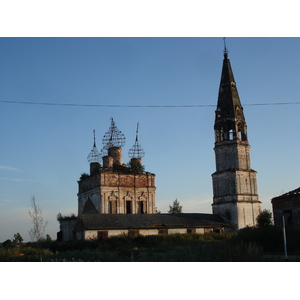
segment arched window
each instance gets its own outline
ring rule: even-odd
[[[222,137],[222,129],[220,130],[215,130],[215,141],[217,142],[221,142],[223,138]]]
[[[239,129],[238,134],[238,136],[237,136],[239,140],[242,140],[242,133]]]
[[[233,140],[234,138],[234,131],[235,130],[231,129],[229,131],[229,140]]]
[[[238,132],[238,136],[237,136],[239,140],[244,141],[248,140],[247,139],[246,134],[245,130],[246,132],[245,125],[243,123],[239,123],[237,124]]]

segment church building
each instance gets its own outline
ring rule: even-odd
[[[225,45],[223,64],[219,89],[217,107],[215,114],[215,122],[214,126],[215,136],[215,145],[214,149],[215,153],[216,172],[212,174],[213,188],[213,205],[212,203],[213,214],[217,214],[221,215],[227,219],[238,229],[255,226],[256,222],[256,218],[261,211],[261,202],[259,201],[257,188],[256,173],[250,166],[250,146],[248,142],[247,127],[243,110],[238,93],[226,47]]]
[[[117,127],[114,120],[111,118],[111,124],[109,129],[103,137],[103,144],[102,155],[98,151],[96,147],[95,136],[94,139],[94,145],[92,150],[88,157],[88,161],[90,164],[90,175],[83,178],[78,182],[79,189],[78,196],[78,215],[90,213],[101,214],[151,214],[156,213],[155,184],[155,175],[151,173],[143,171],[142,160],[144,152],[138,142],[138,127],[136,133],[136,138],[135,143],[129,151],[129,155],[131,159],[128,166],[122,162],[122,148],[125,143],[125,138],[123,134]],[[103,161],[102,167],[100,167],[100,162],[101,156]]]
[[[248,142],[247,127],[243,110],[238,93],[226,47],[225,45],[223,64],[214,124],[215,140],[215,152],[216,172],[212,174],[213,192],[212,214],[196,213],[166,214],[156,214],[156,197],[155,174],[145,171],[141,161],[145,153],[138,142],[138,124],[137,126],[135,143],[128,153],[130,160],[127,166],[122,161],[122,148],[125,143],[125,138],[112,119],[109,129],[105,134],[102,140],[103,146],[101,153],[97,150],[95,134],[93,147],[87,159],[90,165],[90,174],[83,174],[78,182],[78,217],[60,219],[60,231],[58,235],[58,240],[67,241],[73,239],[98,239],[125,234],[132,236],[139,234],[143,235],[185,233],[203,233],[213,231],[219,232],[237,230],[256,225],[256,219],[261,210],[261,203],[258,197],[256,173],[250,166],[250,146]]]

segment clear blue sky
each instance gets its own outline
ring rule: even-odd
[[[63,214],[77,213],[77,182],[82,172],[89,172],[89,165],[86,158],[93,146],[93,129],[95,129],[98,149],[102,149],[102,137],[109,127],[111,116],[126,137],[126,143],[123,149],[123,163],[129,162],[128,151],[134,143],[136,123],[140,123],[140,142],[146,154],[143,160],[146,170],[156,174],[157,198],[157,209],[167,213],[168,206],[177,198],[183,206],[183,211],[211,213],[212,195],[211,174],[215,171],[214,144],[214,115],[223,58],[223,38],[0,38],[0,131],[1,141],[0,174],[0,243],[19,232],[25,240],[29,240],[28,231],[32,225],[28,214],[31,196],[35,195],[38,204],[49,223],[45,232],[55,239],[60,227],[55,217],[59,211]],[[251,147],[251,167],[258,172],[257,176],[260,199],[264,208],[271,209],[271,198],[299,187],[299,150],[300,144],[298,135],[300,104],[272,105],[252,105],[299,102],[300,38],[227,38],[227,47],[248,127],[248,136]],[[85,105],[90,104],[127,106],[134,105],[142,107],[105,107],[70,106],[6,103],[2,101]],[[160,106],[207,105],[209,107],[143,107],[149,105]]]

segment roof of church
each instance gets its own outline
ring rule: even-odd
[[[220,84],[219,91],[217,107],[218,114],[216,116],[221,115],[221,118],[216,118],[215,122],[222,120],[226,120],[230,118],[236,118],[236,107],[240,107],[242,108],[235,81],[229,57],[227,52],[225,52],[224,55]],[[245,118],[241,109],[240,113],[243,120],[245,121]]]
[[[297,194],[300,198],[300,187],[298,188],[283,194],[279,196],[273,198],[272,201],[274,200],[287,198],[290,197],[297,196]]]
[[[103,228],[107,229],[128,228],[155,228],[194,227],[227,227],[232,225],[219,215],[198,213],[182,213],[180,214],[83,214],[79,216],[80,222],[84,229],[98,229]]]

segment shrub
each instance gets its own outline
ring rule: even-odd
[[[267,227],[251,228],[246,228],[239,231],[235,238],[231,241],[237,244],[240,243],[247,244],[254,243],[259,246],[262,247],[263,251],[268,252],[276,252],[281,251],[283,243],[282,229],[272,226],[265,226]]]

